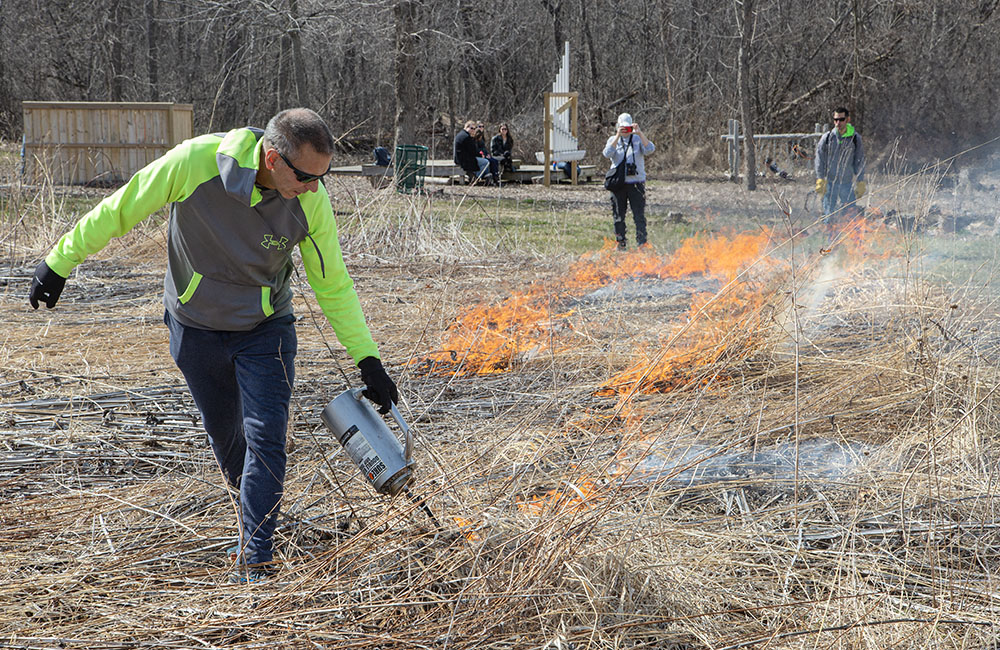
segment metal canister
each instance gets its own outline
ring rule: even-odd
[[[394,404],[391,408],[391,413],[405,436],[405,449],[373,407],[362,395],[363,389],[357,388],[345,391],[329,403],[322,412],[321,417],[325,425],[332,431],[351,459],[378,493],[394,496],[413,480],[412,439],[409,429]]]

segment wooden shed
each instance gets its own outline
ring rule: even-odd
[[[24,129],[24,172],[26,181],[35,183],[45,177],[58,184],[116,184],[125,181],[135,172],[164,153],[176,144],[193,136],[193,105],[172,103],[66,102],[23,101],[22,105]]]

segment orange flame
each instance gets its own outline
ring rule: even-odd
[[[516,501],[518,508],[523,512],[537,516],[553,511],[570,511],[584,508],[594,503],[598,498],[598,490],[596,484],[589,479],[584,479],[574,482],[564,481],[565,487],[550,490],[540,495],[530,498]]]
[[[603,266],[602,259],[612,253],[605,249],[583,257],[571,268],[571,278],[563,286],[588,287],[590,283],[606,284],[621,277],[650,276],[668,278],[700,273],[725,279],[729,282],[719,294],[704,293],[694,296],[687,316],[655,351],[641,351],[642,358],[601,386],[595,394],[601,396],[618,396],[618,403],[611,413],[608,409],[580,415],[566,422],[567,427],[603,431],[613,424],[622,442],[614,457],[623,460],[640,444],[649,439],[642,428],[649,414],[631,396],[633,392],[666,392],[690,385],[714,385],[729,378],[724,373],[736,363],[753,355],[763,343],[761,334],[772,318],[769,302],[785,294],[766,290],[777,275],[757,272],[745,279],[740,277],[741,272],[761,257],[769,240],[766,236],[742,235],[728,239],[723,237],[687,240],[669,259],[660,259],[649,251],[640,251],[628,259],[634,266],[620,265],[630,271]],[[522,512],[538,517],[589,509],[609,498],[609,487],[587,478],[579,478],[575,471],[572,481],[564,481],[556,488],[518,500],[517,505]],[[839,226],[838,245],[843,246],[849,257],[876,258],[875,248],[884,240],[885,228],[861,218]],[[621,469],[609,469],[604,478],[615,481],[635,471],[635,463],[623,463]],[[783,270],[777,260],[767,259],[760,268],[770,272]]]
[[[475,526],[474,522],[459,516],[453,514],[452,518],[466,539],[471,542],[476,542],[481,541],[481,537],[474,530]]]
[[[616,252],[613,241],[607,241],[601,250],[583,256],[570,267],[568,277],[549,283],[536,283],[523,292],[514,293],[499,304],[474,306],[465,311],[449,326],[440,350],[416,361],[424,372],[491,374],[505,371],[544,352],[558,352],[565,345],[558,340],[562,334],[573,329],[570,317],[574,311],[559,309],[565,299],[580,295],[622,279],[648,277],[663,279],[677,279],[694,275],[704,275],[730,280],[744,267],[759,256],[770,238],[769,232],[739,234],[731,238],[723,235],[689,238],[670,256],[660,257],[650,245],[625,253]]]
[[[551,311],[548,297],[538,286],[524,293],[515,293],[497,305],[479,305],[466,310],[447,329],[448,336],[439,351],[419,361],[425,371],[460,372],[479,374],[491,374],[506,371],[520,359],[526,359],[548,349],[557,330],[570,327],[566,319],[571,312],[555,313]]]
[[[855,263],[859,263],[863,260],[875,260],[886,259],[892,256],[892,250],[888,240],[889,232],[884,224],[871,221],[859,215],[844,224],[837,226],[838,234],[836,238],[845,248],[849,258]]]
[[[624,278],[649,277],[663,279],[677,279],[694,275],[704,275],[730,280],[743,268],[759,256],[771,237],[769,232],[755,233],[741,233],[730,238],[724,235],[688,238],[670,257],[660,257],[651,247],[645,246],[624,256],[614,250],[614,242],[607,241],[600,251],[582,256],[580,260],[570,267],[570,279],[564,283],[564,289],[580,288],[592,290]]]
[[[594,394],[598,396],[626,395],[632,392],[650,393],[667,392],[696,383],[706,386],[726,378],[712,369],[723,360],[730,362],[748,357],[755,352],[760,342],[755,335],[765,317],[763,294],[740,282],[722,295],[700,294],[692,301],[688,317],[654,355],[645,354],[643,358],[602,384]],[[697,327],[689,327],[696,321]]]

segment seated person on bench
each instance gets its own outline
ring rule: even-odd
[[[498,133],[494,135],[491,141],[490,147],[493,158],[499,161],[500,166],[504,172],[513,172],[513,163],[512,154],[513,140],[510,134],[509,126],[505,123],[501,123],[498,128]]]
[[[478,157],[478,151],[475,138],[476,124],[475,120],[469,120],[464,125],[463,129],[457,133],[454,142],[454,163],[462,168],[468,178],[473,182],[481,178],[487,172],[489,165],[488,161],[483,158]]]
[[[477,152],[477,157],[486,160],[489,166],[489,170],[490,176],[494,185],[499,185],[499,163],[491,154],[485,138],[485,128],[483,122],[477,120],[475,133]]]

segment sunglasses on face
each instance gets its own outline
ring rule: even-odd
[[[846,121],[847,118],[845,117],[834,117],[833,120],[835,122],[842,122]]]
[[[322,178],[330,172],[330,169],[323,173],[318,175],[307,173],[295,167],[284,154],[279,152],[277,153],[293,172],[297,181],[304,184],[317,180]]]

